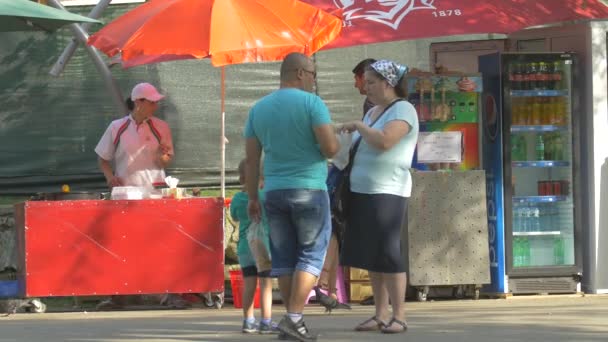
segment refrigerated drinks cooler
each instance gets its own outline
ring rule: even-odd
[[[488,172],[488,200],[495,209],[489,220],[495,231],[490,247],[494,254],[492,273],[494,290],[515,293],[563,293],[579,291],[581,273],[580,228],[577,216],[579,203],[576,184],[578,173],[578,126],[577,99],[573,81],[576,55],[563,53],[537,54],[494,54],[479,57],[480,69],[484,77],[483,117],[484,133],[484,167]]]

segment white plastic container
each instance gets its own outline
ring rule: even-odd
[[[111,200],[139,200],[147,197],[147,190],[145,187],[127,186],[123,186],[119,187],[112,187]]]

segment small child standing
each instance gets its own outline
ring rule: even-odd
[[[237,254],[242,272],[244,285],[242,302],[244,319],[242,329],[242,333],[254,333],[267,334],[278,333],[278,330],[271,320],[272,310],[272,280],[270,276],[271,267],[269,262],[259,262],[269,257],[264,258],[254,254],[249,246],[248,235],[251,222],[247,213],[248,200],[248,195],[244,188],[246,175],[245,168],[245,160],[241,160],[238,167],[239,175],[239,182],[243,186],[242,190],[233,196],[230,206],[230,214],[233,219],[239,222],[239,239],[237,247]],[[254,297],[259,277],[260,288],[261,312],[262,318],[258,325],[255,320],[254,313]],[[266,254],[269,250],[268,231],[268,227],[264,214],[261,226],[265,238]],[[260,199],[263,200],[263,192],[260,190]]]

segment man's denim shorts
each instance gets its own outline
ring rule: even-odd
[[[331,234],[331,223],[328,192],[323,190],[297,189],[267,191],[264,204],[269,225],[273,276],[280,276],[292,274],[296,270],[305,271],[318,277],[321,272]]]

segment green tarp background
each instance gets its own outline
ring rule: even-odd
[[[94,148],[110,121],[126,114],[117,112],[113,105],[110,95],[84,48],[79,47],[60,77],[49,76],[48,72],[73,36],[67,27],[53,33],[0,33],[0,194],[23,194],[59,191],[62,184],[69,184],[73,190],[106,190],[103,177],[97,166]],[[220,69],[212,67],[208,60],[190,60],[164,63],[127,69],[114,65],[112,73],[126,97],[134,84],[145,81],[155,84],[166,97],[156,114],[168,122],[172,129],[177,158],[167,172],[181,180],[181,186],[219,187],[220,164]],[[393,59],[421,69],[428,70],[429,44],[434,41],[447,41],[440,39],[377,44],[319,52],[315,56],[318,72],[317,93],[327,102],[335,121],[343,121],[361,117],[363,99],[353,87],[352,67],[360,60],[368,57]],[[226,135],[229,141],[226,152],[227,184],[237,185],[236,167],[244,154],[244,142],[241,135],[249,109],[257,99],[278,88],[279,63],[262,63],[226,66]],[[106,23],[139,4],[118,4],[109,6],[101,19]],[[87,15],[92,6],[68,7],[71,12]]]

